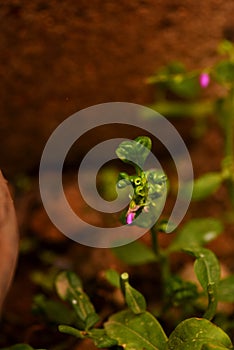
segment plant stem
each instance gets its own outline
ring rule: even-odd
[[[215,104],[211,101],[207,100],[208,101],[188,103],[182,102],[172,102],[168,103],[168,101],[166,101],[158,102],[150,106],[151,108],[155,110],[159,113],[168,117],[190,117],[203,118],[207,116],[207,114],[211,114],[213,113],[215,108]]]
[[[224,116],[225,118],[225,158],[226,170],[228,175],[227,180],[227,184],[231,201],[231,202],[234,207],[234,174],[233,176],[234,170],[234,118],[232,114],[233,113],[234,105],[234,87],[232,87],[229,94],[228,101],[228,109]]]
[[[153,226],[150,231],[151,236],[152,248],[156,256],[159,258],[159,250],[158,241],[157,230],[155,226]]]
[[[170,276],[170,270],[168,257],[160,248],[158,242],[158,233],[156,225],[152,227],[150,231],[151,234],[152,248],[155,254],[158,259],[160,270],[161,272],[162,286],[163,294],[165,291],[165,287],[168,280]]]
[[[234,107],[234,89],[231,89],[229,99],[229,109],[226,116],[225,131],[225,137],[226,135],[225,144],[225,156],[233,160],[233,136],[234,136],[233,131],[233,120],[232,111]]]

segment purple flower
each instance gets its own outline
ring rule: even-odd
[[[131,224],[133,222],[135,215],[135,213],[131,212],[130,211],[127,215],[126,220],[127,224]]]
[[[203,88],[205,88],[209,85],[210,81],[210,77],[208,73],[201,73],[199,79],[200,86]]]

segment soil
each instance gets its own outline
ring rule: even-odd
[[[210,65],[217,59],[216,48],[222,38],[234,40],[234,30],[233,21],[234,1],[209,0],[205,2],[189,0],[185,2],[168,0],[110,1],[93,0],[92,4],[82,0],[76,2],[69,0],[63,2],[36,0],[32,2],[10,0],[0,5],[1,30],[0,35],[0,62],[1,116],[0,131],[1,147],[0,166],[10,183],[17,214],[21,239],[21,252],[13,284],[6,301],[2,318],[0,346],[8,346],[20,342],[26,342],[38,348],[58,349],[57,345],[64,342],[64,349],[96,349],[89,341],[79,341],[60,335],[54,325],[33,314],[31,310],[34,295],[38,293],[52,294],[32,281],[32,273],[38,269],[48,273],[49,267],[74,269],[82,278],[86,289],[104,320],[110,313],[123,307],[122,297],[107,285],[103,277],[103,271],[107,268],[115,268],[121,272],[126,271],[130,272],[133,285],[144,293],[150,306],[154,306],[155,294],[159,279],[155,266],[150,264],[136,268],[127,266],[119,261],[110,250],[86,247],[73,242],[64,236],[52,225],[43,208],[38,189],[38,167],[44,146],[50,134],[66,118],[81,109],[100,103],[116,101],[124,101],[147,105],[154,101],[154,90],[145,83],[147,77],[162,65],[174,60],[182,61],[190,68],[198,68]],[[208,133],[197,140],[192,138],[192,123],[176,120],[175,124],[189,148],[196,177],[206,172],[218,170],[222,156],[223,135],[216,125],[210,124]],[[223,212],[230,210],[226,190],[223,186],[214,196],[203,203],[192,203],[184,221],[194,217],[221,217]],[[234,271],[233,253],[234,249],[234,224],[229,224],[223,234],[210,246],[230,272]],[[88,215],[82,202],[73,191],[73,181],[70,174],[91,144],[86,138],[81,144],[79,150],[71,155],[68,166],[69,173],[65,174],[66,188],[71,201],[78,211],[83,211]],[[171,262],[172,269],[178,272],[187,262],[186,257],[174,256]],[[104,135],[91,135],[93,143],[111,134],[112,130],[105,130]],[[160,235],[160,245],[165,246],[171,241],[171,236]],[[146,244],[150,244],[149,234],[141,238]],[[94,220],[96,214],[91,214]]]

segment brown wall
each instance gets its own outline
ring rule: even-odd
[[[215,49],[220,40],[225,37],[234,40],[234,0],[207,0],[203,1],[189,0],[108,0],[70,0],[66,1],[26,0],[1,1],[0,10],[0,85],[1,94],[0,137],[1,143],[0,166],[7,176],[37,168],[43,147],[48,137],[60,122],[73,113],[85,107],[104,102],[123,101],[144,104],[151,102],[151,93],[143,80],[158,67],[172,60],[182,60],[190,67],[202,67],[215,60]]]

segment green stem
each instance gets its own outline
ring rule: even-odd
[[[231,88],[228,100],[228,109],[224,116],[225,118],[225,125],[224,129],[225,135],[225,162],[227,177],[227,184],[230,197],[232,205],[234,206],[234,122],[233,124],[234,118],[232,114],[234,109],[234,87],[232,88]]]
[[[187,103],[183,102],[174,102],[170,101],[170,102],[166,101],[158,102],[150,106],[151,108],[155,110],[159,113],[168,117],[192,117],[201,118],[205,117],[209,114],[213,113],[215,109],[215,104],[211,101],[207,100],[207,101],[200,102],[202,101],[190,103],[192,102]]]
[[[233,161],[233,151],[234,153],[233,146],[234,148],[233,141],[234,134],[233,131],[233,118],[232,113],[234,106],[234,89],[231,89],[230,93],[230,97],[229,102],[230,100],[229,109],[226,116],[225,131],[225,154],[226,158],[232,159]]]
[[[155,227],[156,226],[153,226],[150,231],[151,236],[152,248],[157,258],[159,258],[160,257],[159,250],[158,240],[157,231]]]
[[[158,260],[160,269],[161,270],[162,288],[164,294],[166,284],[170,276],[170,271],[169,260],[167,254],[160,249],[158,242],[158,236],[157,227],[155,226],[153,226],[150,231],[151,234],[152,248]]]

